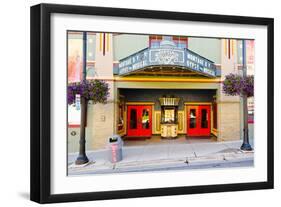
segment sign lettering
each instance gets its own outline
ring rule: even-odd
[[[139,70],[144,68],[148,66],[163,65],[172,65],[181,67],[183,69],[192,70],[196,72],[202,73],[204,75],[215,77],[216,75],[216,68],[213,62],[187,49],[171,48],[147,48],[124,59],[120,60],[119,67],[119,75],[129,74],[131,72]]]

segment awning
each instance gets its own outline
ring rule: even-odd
[[[161,71],[164,73],[171,74],[172,72],[181,74],[190,74],[194,73],[205,76],[210,77],[215,77],[220,76],[220,71],[217,70],[213,62],[188,49],[184,48],[183,49],[172,47],[168,48],[162,47],[164,48],[158,47],[160,48],[146,48],[127,57],[119,61],[118,72],[119,76],[125,76],[133,74],[150,74],[157,74],[157,72]]]

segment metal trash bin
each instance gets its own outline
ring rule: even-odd
[[[123,141],[119,135],[114,135],[110,137],[109,136],[108,143],[108,149],[109,159],[111,163],[115,163],[122,160],[122,153]]]

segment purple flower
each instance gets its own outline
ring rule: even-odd
[[[72,104],[75,102],[75,98],[76,94],[80,94],[82,98],[83,97],[88,100],[92,100],[94,104],[95,103],[106,103],[107,99],[109,95],[109,88],[108,83],[102,80],[83,80],[83,81],[75,83],[70,83],[67,88],[67,96],[68,104]]]
[[[225,80],[223,82],[223,92],[228,95],[234,96],[238,95],[242,96],[242,95],[246,94],[247,97],[251,97],[254,96],[254,76],[250,75],[252,76],[243,77],[239,75],[235,74],[230,74],[225,76]]]

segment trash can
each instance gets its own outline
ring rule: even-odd
[[[111,163],[115,163],[122,160],[122,153],[123,141],[119,135],[112,135],[114,136],[109,137],[108,142],[108,149],[109,159]]]

